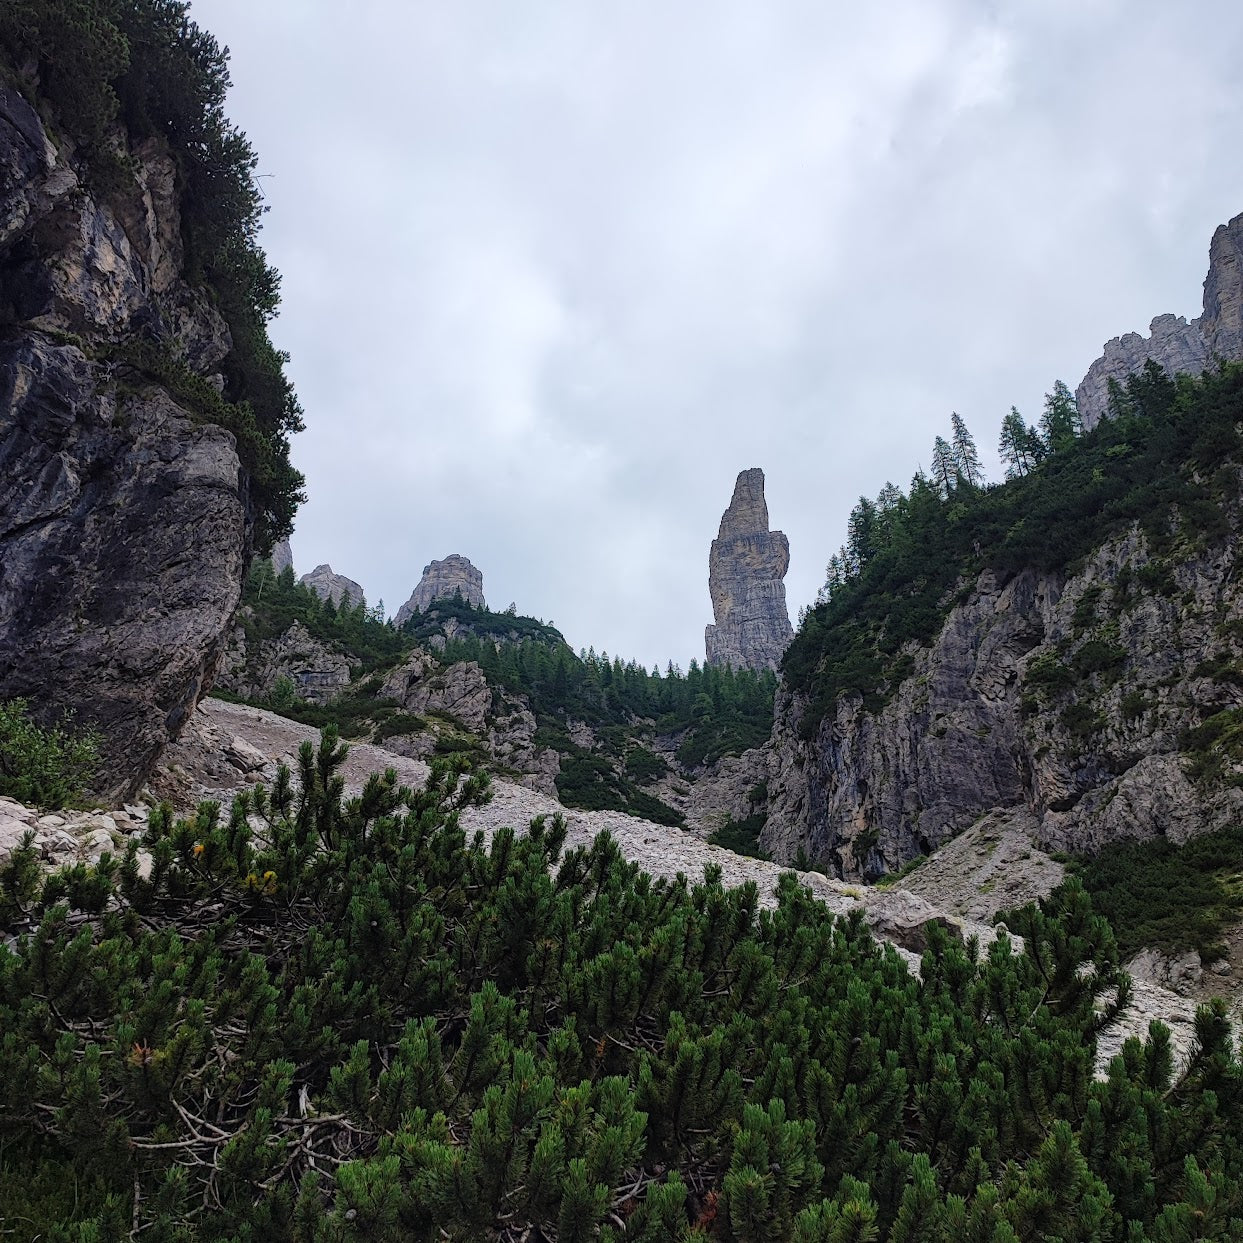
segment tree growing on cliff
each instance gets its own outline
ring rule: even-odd
[[[976,445],[961,416],[956,412],[952,412],[951,417],[952,432],[951,445],[954,468],[958,479],[972,487],[979,487],[983,482],[984,476]]]
[[[1045,450],[1050,453],[1063,452],[1073,444],[1082,431],[1076,400],[1066,384],[1059,380],[1054,383],[1052,391],[1045,395],[1045,403],[1040,422],[1040,428]]]
[[[1012,406],[1002,423],[998,453],[1004,465],[1007,479],[1019,478],[1030,473],[1039,463],[1045,452],[1044,443],[1036,430],[1028,426],[1016,407]]]
[[[948,497],[954,490],[959,478],[952,446],[942,436],[937,436],[934,443],[930,474],[933,481],[943,497]]]

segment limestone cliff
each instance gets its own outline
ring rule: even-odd
[[[302,701],[322,705],[329,702],[348,687],[352,669],[359,664],[358,659],[343,652],[338,646],[316,639],[301,622],[295,621],[284,633],[266,640],[248,636],[246,627],[251,610],[247,607],[240,611],[217,671],[215,686],[249,700],[268,700],[282,679],[287,679],[296,697]]]
[[[277,542],[273,547],[270,558],[275,572],[279,575],[287,568],[292,569],[294,564],[292,552],[289,540],[285,539]]]
[[[398,629],[416,612],[426,612],[434,599],[449,599],[459,592],[463,601],[477,608],[485,607],[482,572],[473,565],[468,558],[455,553],[442,560],[434,560],[425,567],[420,581],[409,598],[398,611],[394,620]]]
[[[364,589],[359,583],[343,575],[334,572],[330,564],[320,564],[312,571],[302,576],[299,581],[316,592],[322,600],[331,600],[336,607],[348,600],[351,604],[356,605],[365,598]]]
[[[751,669],[776,669],[793,633],[787,610],[783,580],[789,565],[789,542],[782,532],[769,530],[763,471],[754,467],[739,473],[731,502],[722,518],[717,539],[711,545],[709,564],[709,588],[716,622],[705,627],[706,657],[708,664]]]
[[[127,365],[118,351],[136,343],[158,350],[221,390],[220,366],[231,346],[228,329],[206,295],[183,278],[183,247],[175,165],[159,139],[129,149],[133,184],[106,197],[93,188],[68,141],[55,138],[26,98],[0,79],[0,697],[27,696],[45,721],[68,711],[104,735],[104,783],[117,790],[140,781],[185,722],[210,676],[239,596],[251,538],[249,487],[233,434],[194,415],[166,384]]]
[[[1230,361],[1243,360],[1243,213],[1216,229],[1210,247],[1209,269],[1205,280],[1201,317],[1190,321],[1172,314],[1159,315],[1151,321],[1149,337],[1132,332],[1106,342],[1102,356],[1093,363],[1076,391],[1079,413],[1085,428],[1090,429],[1108,412],[1109,380],[1123,382],[1129,374],[1141,371],[1150,358],[1171,374],[1183,372],[1197,376],[1219,359]]]
[[[1238,819],[1243,807],[1235,763],[1214,744],[1211,722],[1229,722],[1243,703],[1243,584],[1238,580],[1237,515],[1228,535],[1179,559],[1157,557],[1138,528],[1101,546],[1074,574],[1026,571],[1008,577],[986,570],[951,612],[932,644],[910,653],[909,671],[880,711],[867,712],[859,695],[844,695],[808,739],[799,732],[805,703],[784,689],[778,693],[775,731],[768,750],[768,821],[761,840],[779,860],[791,861],[800,849],[844,875],[874,878],[936,848],[992,810],[1033,818],[1036,837],[1049,848],[1085,852],[1118,838],[1166,835],[1176,841]]]

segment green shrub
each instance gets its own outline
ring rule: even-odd
[[[741,820],[728,819],[709,836],[709,842],[738,854],[762,860],[771,860],[771,855],[759,845],[760,834],[767,820],[767,814],[757,814]]]
[[[641,746],[633,746],[626,755],[625,767],[626,775],[633,781],[640,785],[647,785],[668,773],[668,766],[662,757]]]
[[[1101,713],[1089,703],[1078,701],[1067,706],[1060,715],[1059,719],[1063,727],[1079,742],[1083,742],[1102,729],[1106,723]]]
[[[1084,643],[1073,656],[1072,663],[1075,672],[1081,677],[1088,677],[1095,673],[1103,673],[1107,675],[1117,674],[1125,662],[1127,654],[1121,645],[1106,639],[1091,639]]]
[[[25,909],[0,915],[0,1212],[7,1238],[102,1243],[132,1237],[175,1243],[390,1243],[551,1238],[615,1243],[1014,1240],[1114,1243],[1139,1239],[1237,1238],[1243,1170],[1243,1069],[1233,1055],[1224,1005],[1199,1011],[1194,1049],[1177,1082],[1167,1028],[1129,1042],[1105,1079],[1093,1078],[1097,1038],[1129,999],[1113,939],[1078,884],[1009,917],[1023,954],[1003,934],[984,956],[933,926],[918,972],[872,938],[858,914],[837,919],[787,872],[766,904],[753,884],[727,890],[714,866],[701,879],[648,877],[606,835],[568,852],[561,818],[467,836],[457,814],[487,797],[487,779],[437,762],[423,790],[402,789],[391,770],[347,802],[339,775],[344,753],[331,730],[274,783],[181,821],[159,808],[149,822],[150,876],[139,875],[136,840],[121,859],[52,875]]]
[[[1076,603],[1072,618],[1072,627],[1076,634],[1089,629],[1096,623],[1099,603],[1102,595],[1102,587],[1098,584],[1093,584],[1086,588]]]
[[[1026,685],[1037,690],[1055,694],[1074,685],[1076,680],[1074,673],[1058,659],[1054,653],[1046,652],[1035,658],[1027,668],[1024,679]]]
[[[1093,906],[1109,920],[1124,956],[1150,946],[1174,952],[1196,949],[1209,961],[1224,929],[1243,917],[1243,826],[1197,836],[1179,847],[1166,839],[1112,844],[1094,857],[1077,860],[1073,865],[1074,873],[1091,895]]]
[[[0,793],[28,804],[47,809],[59,809],[76,800],[97,775],[99,737],[94,731],[75,731],[65,726],[41,728],[30,719],[27,700],[16,699],[0,703]]]
[[[383,718],[376,727],[373,734],[373,741],[379,743],[392,737],[423,732],[427,727],[427,722],[418,715],[397,711]]]

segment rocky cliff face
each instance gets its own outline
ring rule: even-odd
[[[286,568],[293,569],[293,556],[289,541],[285,539],[277,542],[273,547],[270,560],[277,575],[281,574]]]
[[[1147,338],[1132,332],[1106,342],[1102,356],[1094,362],[1075,392],[1079,411],[1084,427],[1090,429],[1108,412],[1109,380],[1123,381],[1132,373],[1141,371],[1150,358],[1171,374],[1183,372],[1197,376],[1219,358],[1231,361],[1243,359],[1243,214],[1216,229],[1210,248],[1209,270],[1205,280],[1202,316],[1192,321],[1168,313],[1153,318]]]
[[[1243,704],[1243,588],[1237,579],[1235,536],[1178,560],[1155,557],[1138,531],[1103,546],[1073,576],[1027,572],[1005,579],[986,571],[929,647],[911,653],[914,666],[880,711],[868,714],[857,696],[842,698],[809,740],[799,734],[804,704],[780,690],[768,760],[769,818],[761,840],[779,860],[791,861],[799,849],[847,876],[876,877],[938,847],[991,811],[1030,814],[1038,841],[1052,849],[1086,852],[1118,838],[1166,835],[1176,841],[1235,820],[1243,810],[1236,752],[1215,725],[1227,727]]]
[[[789,565],[789,542],[782,532],[769,530],[762,469],[754,468],[739,473],[730,505],[722,517],[718,536],[711,546],[709,564],[709,588],[716,622],[705,627],[707,663],[752,669],[776,669],[793,633],[787,610],[783,580]]]
[[[70,150],[56,144],[22,95],[0,82],[0,697],[28,696],[44,720],[71,711],[80,723],[97,725],[104,738],[103,783],[119,790],[141,781],[192,711],[214,665],[239,596],[250,536],[247,485],[230,432],[198,421],[162,387],[128,370],[116,350],[135,341],[155,345],[211,379],[231,345],[226,327],[205,296],[182,280],[182,245],[173,163],[157,141],[131,150],[136,186],[108,201],[88,186]]]
[[[556,751],[535,744],[537,721],[524,699],[492,687],[478,663],[461,661],[442,668],[430,653],[416,649],[404,663],[389,674],[381,689],[381,695],[402,705],[407,712],[435,719],[424,721],[421,731],[386,738],[384,745],[400,754],[421,758],[450,749],[461,749],[468,737],[486,754],[487,762],[529,788],[553,795],[560,761]]]
[[[317,639],[297,620],[281,636],[256,642],[248,640],[244,623],[249,609],[242,609],[219,664],[214,683],[221,689],[250,700],[262,700],[271,695],[282,678],[290,681],[299,700],[322,705],[327,704],[349,685],[352,668],[358,665],[358,659],[345,654],[334,646]]]
[[[425,612],[435,599],[449,599],[460,592],[463,601],[477,608],[485,607],[482,572],[473,565],[468,558],[455,553],[442,560],[434,560],[424,568],[422,577],[411,596],[396,613],[395,624],[399,628],[416,612]]]
[[[335,573],[329,564],[321,564],[309,573],[302,576],[299,581],[316,592],[322,600],[330,600],[338,607],[345,599],[355,606],[366,597],[364,591],[359,583],[343,575]]]

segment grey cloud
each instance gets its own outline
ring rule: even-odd
[[[829,4],[359,4],[195,0],[193,16],[233,49],[232,117],[255,141],[271,209],[263,240],[284,278],[284,308],[274,334],[290,353],[309,428],[295,447],[311,493],[292,542],[301,567],[329,560],[395,609],[431,558],[461,551],[483,569],[488,600],[554,619],[574,644],[659,663],[702,657],[707,550],[739,469],[764,466],[772,521],[791,537],[791,607],[810,601],[856,496],[908,479],[957,408],[986,450],[1011,403],[1033,416],[1054,378],[1076,382],[1107,336],[1142,327],[1159,311],[1196,312],[1211,228],[1243,208],[1235,149],[1243,105],[1238,66],[1243,16],[1234,3],[979,3],[919,0],[868,6]]]

